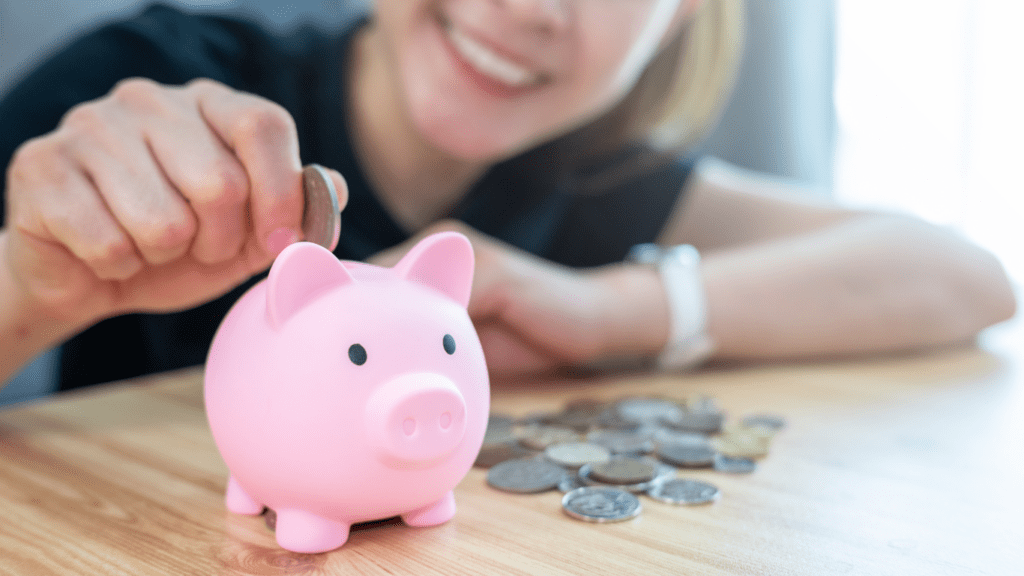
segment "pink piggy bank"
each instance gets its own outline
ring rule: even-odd
[[[489,383],[482,347],[467,312],[474,262],[470,242],[459,233],[438,233],[420,241],[393,269],[340,260],[323,247],[305,241],[291,245],[276,258],[267,278],[245,293],[224,319],[212,343],[205,371],[205,404],[212,435],[230,472],[226,493],[227,509],[240,514],[260,514],[265,505],[276,512],[276,540],[283,549],[311,553],[333,550],[347,542],[350,524],[400,515],[409,526],[431,526],[451,520],[456,510],[452,490],[466,474],[482,445],[489,411]]]

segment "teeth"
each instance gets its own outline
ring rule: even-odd
[[[464,34],[459,30],[449,24],[446,28],[449,37],[460,54],[479,71],[513,87],[522,87],[539,82],[539,75],[501,57],[488,48]]]

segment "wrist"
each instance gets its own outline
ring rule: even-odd
[[[604,358],[621,359],[654,357],[664,348],[669,336],[668,303],[664,288],[657,269],[647,265],[627,263],[603,268],[601,273],[608,288],[605,292],[609,299],[601,308],[607,312],[601,333],[605,335],[600,356]]]
[[[664,346],[656,357],[656,364],[660,369],[675,370],[692,367],[702,362],[712,354],[714,347],[707,330],[708,312],[700,255],[693,246],[685,245],[663,248],[653,244],[642,244],[634,247],[628,256],[631,261],[650,266],[656,269],[663,288],[667,310],[668,334]]]

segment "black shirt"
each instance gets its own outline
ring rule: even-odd
[[[367,14],[353,12],[347,25],[332,33],[308,25],[284,34],[274,34],[251,22],[219,16],[190,14],[164,6],[153,6],[130,20],[107,25],[82,37],[44,63],[0,100],[0,164],[6,168],[15,149],[25,140],[52,131],[71,106],[106,95],[120,79],[143,76],[164,84],[182,84],[202,76],[277,102],[290,112],[297,126],[302,163],[316,163],[335,168],[345,176],[350,194],[336,256],[358,261],[409,238],[376,198],[351,147],[343,90],[349,45],[354,32],[367,22]],[[482,232],[549,259],[569,266],[594,266],[621,260],[633,244],[651,241],[658,235],[692,168],[691,160],[675,159],[595,192],[581,193],[572,175],[528,169],[543,164],[549,150],[543,146],[491,168],[450,214]],[[259,276],[218,299],[188,311],[166,314],[132,314],[100,322],[67,342],[62,349],[61,390],[203,363],[213,334],[231,305]],[[611,166],[633,152],[627,150],[603,163]]]

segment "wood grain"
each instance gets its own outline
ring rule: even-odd
[[[201,371],[192,370],[104,386],[0,411],[0,575],[360,574],[584,574],[588,575],[659,574],[1018,574],[1024,561],[1024,386],[1021,375],[1024,353],[1019,322],[984,346],[910,357],[841,362],[758,366],[720,366],[683,376],[637,375],[494,384],[492,409],[516,415],[555,409],[574,398],[614,399],[628,394],[715,395],[733,417],[765,410],[784,414],[789,422],[754,475],[734,476],[700,471],[685,476],[708,480],[721,487],[723,498],[709,506],[678,507],[643,498],[644,513],[632,521],[604,526],[578,522],[560,513],[560,493],[520,496],[488,489],[484,470],[473,469],[456,490],[459,511],[454,520],[437,528],[411,529],[394,520],[356,527],[344,548],[328,554],[306,555],[281,551],[261,519],[227,514],[222,498],[227,473],[209,434],[202,406]]]

